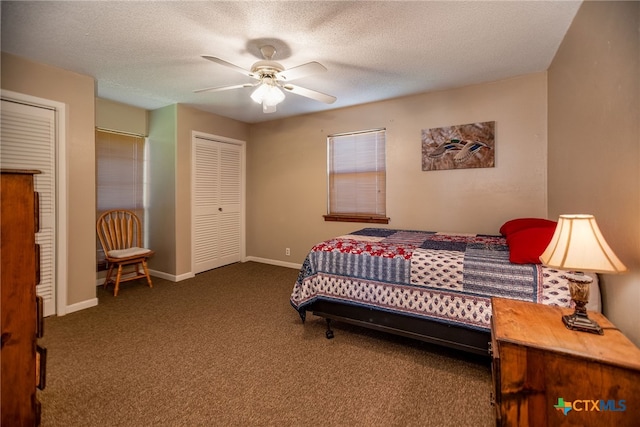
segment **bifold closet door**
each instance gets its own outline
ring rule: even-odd
[[[194,274],[232,263],[240,261],[241,216],[242,152],[241,147],[235,144],[209,140],[198,137],[193,137],[193,196],[192,205],[193,213],[192,250]]]
[[[13,169],[28,169],[41,171],[35,177],[35,190],[38,194],[39,210],[39,229],[35,236],[40,249],[40,281],[36,288],[37,295],[43,298],[43,310],[45,316],[56,314],[55,270],[56,214],[56,122],[55,111],[51,109],[9,101],[3,99],[1,105],[1,120],[0,163],[2,168]]]

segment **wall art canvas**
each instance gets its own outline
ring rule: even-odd
[[[495,166],[495,121],[491,121],[428,129],[423,129],[421,138],[422,148],[422,171],[475,168],[490,168]]]

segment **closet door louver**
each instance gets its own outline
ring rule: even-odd
[[[222,266],[240,260],[240,234],[241,178],[241,152],[238,146],[230,144],[220,144],[220,205],[222,209],[220,212],[220,228],[219,232],[220,244],[220,260]]]
[[[1,167],[12,169],[35,169],[42,173],[35,175],[35,190],[38,194],[40,211],[39,230],[36,234],[36,242],[40,247],[40,281],[36,289],[39,296],[44,298],[44,315],[48,316],[56,313],[55,290],[55,248],[56,182],[55,155],[56,151],[55,136],[55,111],[49,109],[2,100],[0,158]]]
[[[196,137],[193,142],[193,219],[193,262],[194,274],[235,262],[240,261],[241,211],[241,148],[237,145],[204,139]]]

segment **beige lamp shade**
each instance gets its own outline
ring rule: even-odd
[[[560,215],[555,232],[548,246],[540,257],[541,262],[545,265],[554,268],[576,271],[588,271],[604,273],[619,273],[627,271],[626,267],[617,257],[608,245],[598,227],[594,215]]]

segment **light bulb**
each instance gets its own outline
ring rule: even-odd
[[[262,83],[251,95],[252,100],[257,103],[260,103],[267,106],[274,107],[285,99],[285,95],[279,88],[272,84]]]

